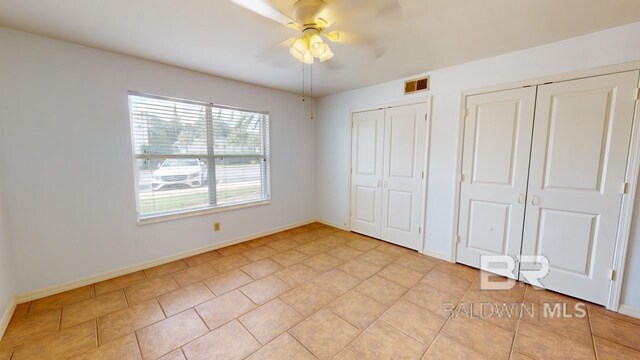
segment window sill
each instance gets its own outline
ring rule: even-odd
[[[246,208],[268,205],[271,203],[271,199],[267,200],[262,200],[253,202],[224,206],[213,208],[175,213],[138,219],[137,224],[140,225],[144,225],[192,217],[218,213]]]

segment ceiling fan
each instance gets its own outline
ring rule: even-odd
[[[333,58],[334,54],[323,38],[333,42],[346,40],[341,32],[328,30],[335,22],[336,13],[341,13],[345,17],[356,12],[360,12],[364,9],[370,9],[372,6],[360,3],[360,7],[348,6],[356,3],[351,0],[230,0],[234,3],[293,29],[300,31],[301,35],[296,38],[289,39],[285,44],[290,45],[289,52],[296,59],[306,64],[313,64],[317,59],[323,62]],[[394,11],[401,6],[398,0],[379,0],[375,2],[386,2],[385,6],[381,8],[386,12]]]

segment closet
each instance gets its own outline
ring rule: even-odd
[[[600,304],[607,304],[622,201],[639,77],[637,70],[470,96],[466,97],[458,227],[457,262],[480,268],[480,255],[543,255],[549,260],[549,273],[542,281],[545,288]],[[513,277],[524,281],[522,271],[536,265],[518,262]]]
[[[351,230],[363,234],[416,250],[422,250],[422,227],[424,217],[425,171],[428,102],[352,113],[351,205]]]

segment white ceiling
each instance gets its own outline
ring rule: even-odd
[[[580,35],[640,20],[640,0],[395,0],[403,5],[403,12],[376,12],[381,0],[332,0],[348,7],[357,2],[361,8],[336,23],[330,28],[376,40],[375,46],[332,43],[336,57],[328,62],[314,66],[314,95],[325,95],[373,84]],[[8,27],[207,73],[293,92],[300,92],[302,65],[290,56],[286,48],[274,46],[282,41],[298,35],[295,31],[224,0],[0,0],[0,26]]]

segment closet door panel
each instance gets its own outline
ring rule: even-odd
[[[479,268],[481,255],[509,255],[514,257],[520,254],[526,190],[535,100],[536,88],[523,88],[498,92],[469,96],[466,105],[468,113],[464,123],[463,165],[460,199],[457,253],[457,261],[472,266]],[[517,271],[512,277],[517,277]]]
[[[385,118],[385,132],[382,219],[382,239],[403,246],[417,250],[422,250],[422,235],[421,231],[423,215],[423,192],[424,182],[423,175],[426,150],[425,146],[426,138],[426,104],[417,104],[386,109]]]
[[[606,304],[610,282],[609,275],[613,260],[625,174],[639,72],[634,71],[539,86],[538,92],[529,179],[528,197],[522,255],[545,255],[549,262],[550,272],[541,282],[547,288],[600,304]],[[523,269],[535,266],[523,263]]]
[[[352,142],[352,167],[351,190],[351,230],[374,237],[380,237],[382,197],[382,179],[384,131],[384,110],[353,113]]]

